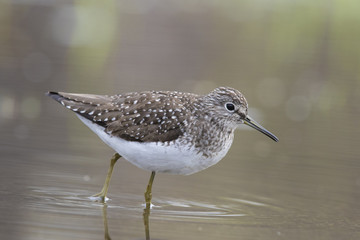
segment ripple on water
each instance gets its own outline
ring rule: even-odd
[[[263,199],[251,196],[252,200],[235,198],[228,198],[214,199],[216,204],[205,202],[182,199],[164,198],[154,198],[153,201],[154,204],[151,211],[151,219],[174,220],[179,221],[180,219],[185,220],[208,221],[217,221],[221,218],[222,221],[226,220],[230,221],[237,220],[242,217],[250,217],[256,215],[256,212],[264,211],[264,208],[268,210],[275,209],[273,205],[268,203]],[[98,208],[103,206],[103,203],[97,202],[90,199],[91,193],[85,190],[81,190],[71,191],[57,187],[42,187],[34,186],[29,188],[30,192],[28,201],[29,207],[41,211],[52,212],[75,215],[99,215]],[[125,194],[115,196],[106,203],[108,209],[121,209],[123,215],[125,214],[129,217],[142,217],[143,204],[143,195]]]

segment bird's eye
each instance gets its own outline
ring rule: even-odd
[[[227,103],[226,102],[225,107],[229,112],[234,112],[235,108],[235,105],[232,103]]]

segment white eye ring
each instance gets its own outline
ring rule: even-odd
[[[230,112],[234,112],[235,110],[235,105],[233,103],[229,102],[226,102],[228,103],[224,103],[226,104],[224,105],[226,109]]]

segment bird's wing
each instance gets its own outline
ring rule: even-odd
[[[48,92],[48,95],[69,109],[78,114],[103,127],[105,132],[111,135],[116,136],[129,141],[150,142],[168,142],[176,139],[184,133],[184,127],[187,123],[185,117],[189,110],[188,106],[190,100],[185,93],[182,97],[174,98],[168,98],[172,92],[151,92],[131,93],[109,96],[103,95],[81,94],[58,92]]]

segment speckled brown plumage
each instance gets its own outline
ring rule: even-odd
[[[137,93],[129,93],[110,96],[85,94],[75,94],[59,92],[60,93],[50,92],[47,94],[69,109],[82,116],[104,127],[109,134],[131,141],[148,142],[154,142],[158,141],[163,142],[175,140],[184,133],[187,122],[186,117],[190,114],[193,109],[193,103],[200,97],[194,94],[164,91],[148,91]]]

